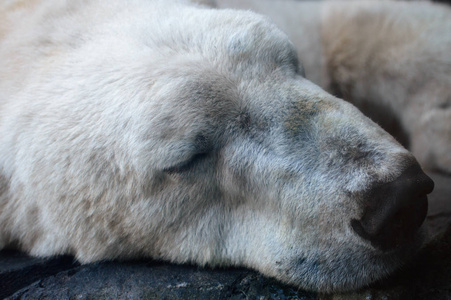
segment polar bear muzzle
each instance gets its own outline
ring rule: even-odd
[[[433,181],[422,171],[419,165],[415,162],[412,166],[408,167],[400,176],[393,181],[378,185],[370,189],[368,196],[369,201],[366,203],[363,215],[360,220],[352,219],[352,227],[361,237],[369,241],[376,247],[386,251],[393,249],[401,244],[411,240],[425,219],[427,212],[427,194],[432,192],[434,185]]]

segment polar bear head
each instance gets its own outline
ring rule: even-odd
[[[305,79],[294,49],[287,37],[267,20],[253,13],[148,3],[149,9],[135,3],[128,8],[118,10],[114,18],[94,29],[74,47],[74,40],[67,55],[52,62],[54,67],[39,74],[17,97],[2,124],[4,134],[2,150],[15,155],[14,159],[2,160],[4,178],[10,178],[8,192],[18,199],[20,210],[8,212],[8,219],[0,219],[5,228],[10,227],[9,240],[16,240],[33,254],[73,253],[82,262],[126,257],[147,256],[183,263],[217,266],[246,266],[283,281],[309,289],[326,291],[356,289],[388,274],[416,252],[422,241],[421,225],[427,210],[427,195],[434,185],[421,170],[414,157],[389,135],[350,104],[334,97]]]

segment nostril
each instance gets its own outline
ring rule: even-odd
[[[351,225],[355,232],[365,239],[370,241],[375,247],[385,251],[406,243],[413,240],[418,230],[426,218],[428,205],[427,199],[426,195],[422,198],[414,200],[412,205],[402,207],[391,214],[383,214],[377,215],[365,214],[361,220],[352,220]]]
[[[426,218],[428,204],[427,201],[427,194],[433,191],[434,185],[433,181],[422,171],[418,164],[414,164],[403,172],[396,180],[376,186],[369,191],[365,200],[366,204],[362,216],[360,220],[352,220],[351,225],[355,232],[363,238],[369,240],[374,246],[386,251],[412,240]]]
[[[417,187],[418,185],[417,195],[420,196],[426,195],[430,194],[433,190],[435,185],[431,178],[427,176],[427,175],[423,173],[422,179],[417,180]]]
[[[411,238],[417,231],[421,226],[425,219],[427,214],[428,204],[426,196],[413,200],[411,205],[404,207],[400,208],[394,215],[385,222],[383,231],[385,232],[382,238],[388,239],[392,238],[394,244],[397,241]]]

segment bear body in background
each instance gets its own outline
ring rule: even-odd
[[[311,80],[333,94],[356,105],[359,109],[393,135],[417,157],[424,168],[451,174],[451,34],[451,8],[447,5],[427,2],[377,1],[297,1],[217,0],[218,7],[228,7],[250,9],[268,16],[286,33],[296,46],[299,58],[305,66],[307,78]]]

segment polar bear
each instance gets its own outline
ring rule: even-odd
[[[418,158],[422,166],[431,170],[451,173],[451,34],[451,9],[448,5],[426,2],[354,1],[290,1],[252,0],[216,0],[219,7],[230,7],[248,9],[267,15],[286,33],[296,46],[300,60],[305,64],[307,78],[318,84],[326,90],[351,102],[392,134]]]
[[[415,158],[390,135],[348,103],[329,94],[305,78],[293,45],[284,33],[265,18],[255,13],[212,9],[182,1],[153,0],[21,1],[12,0],[0,3],[0,247],[16,247],[36,256],[71,254],[84,264],[100,260],[147,257],[181,263],[215,266],[244,266],[305,289],[325,291],[341,291],[359,288],[389,274],[417,252],[425,235],[422,225],[427,209],[427,196],[434,184],[422,171]]]

